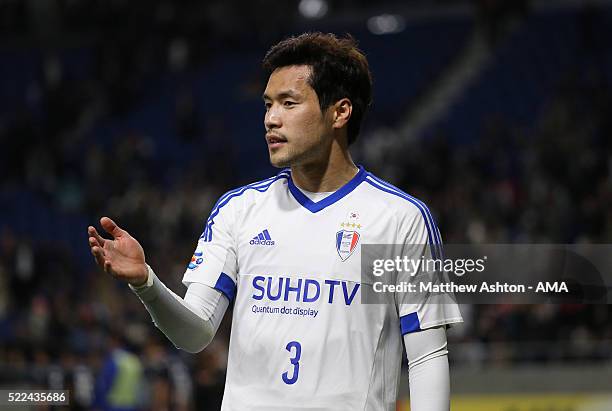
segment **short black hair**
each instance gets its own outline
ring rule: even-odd
[[[348,34],[340,38],[331,33],[311,32],[288,38],[271,47],[263,59],[262,66],[269,75],[277,68],[295,65],[307,65],[311,67],[311,74],[308,82],[317,94],[322,111],[341,99],[346,97],[351,101],[353,109],[348,124],[347,130],[348,144],[353,143],[358,136],[363,119],[372,100],[372,78],[367,60],[363,52],[358,49],[356,40]]]

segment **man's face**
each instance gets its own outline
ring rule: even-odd
[[[276,167],[283,167],[308,164],[323,160],[332,140],[332,120],[328,110],[323,114],[320,108],[318,96],[312,87],[307,83],[311,70],[309,66],[300,65],[277,68],[270,76],[263,96],[266,108],[266,112],[264,122],[271,164]]]

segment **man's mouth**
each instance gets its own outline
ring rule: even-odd
[[[281,136],[279,136],[275,134],[266,134],[266,140],[268,144],[269,148],[277,148],[281,146],[287,142],[287,139]]]

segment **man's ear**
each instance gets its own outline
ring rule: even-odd
[[[339,129],[347,125],[352,113],[352,105],[351,101],[347,98],[343,98],[335,103],[332,107],[334,108],[332,113],[333,117],[333,121],[332,128]]]

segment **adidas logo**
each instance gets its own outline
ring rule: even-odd
[[[250,240],[249,244],[252,245],[261,245],[272,246],[276,243],[271,239],[271,237],[267,229],[265,229],[261,232],[251,240]]]

